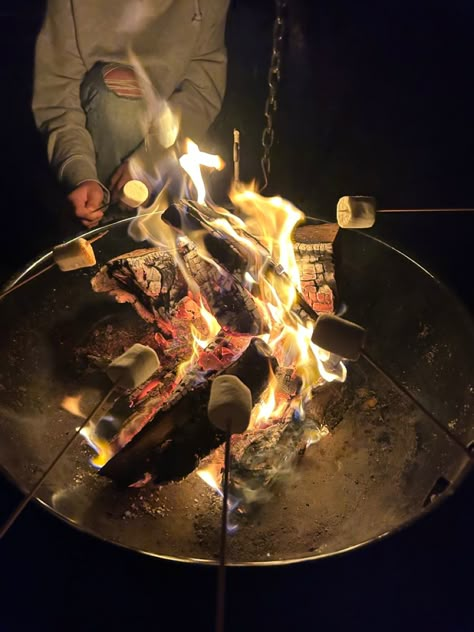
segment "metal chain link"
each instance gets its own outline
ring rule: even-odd
[[[261,160],[261,165],[264,181],[261,191],[267,188],[271,171],[271,151],[275,138],[275,132],[273,122],[273,117],[278,107],[277,97],[279,84],[281,76],[281,70],[283,43],[285,31],[285,13],[287,5],[287,0],[275,0],[275,8],[276,12],[273,30],[273,35],[272,52],[268,77],[268,86],[269,90],[265,105],[264,113],[265,123],[262,135],[262,141],[263,152]]]

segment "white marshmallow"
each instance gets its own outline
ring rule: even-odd
[[[372,227],[375,223],[376,217],[376,202],[375,198],[366,196],[344,196],[339,199],[337,206],[337,221],[339,226],[343,228],[348,228],[363,229]]]
[[[156,370],[160,367],[160,362],[155,351],[147,346],[137,343],[111,362],[105,371],[112,382],[126,389],[132,389],[138,387],[151,377]]]
[[[352,322],[330,314],[321,314],[316,322],[312,337],[312,342],[319,347],[331,353],[346,359],[354,361],[358,359],[365,343],[366,331],[364,328]]]
[[[215,378],[212,383],[208,407],[208,417],[211,423],[217,428],[223,431],[230,431],[231,434],[243,433],[248,427],[252,410],[252,398],[250,390],[240,379],[235,376],[229,375],[222,375]]]
[[[92,266],[96,264],[96,260],[93,248],[89,241],[83,238],[79,238],[67,243],[56,246],[53,250],[53,257],[55,262],[62,271],[69,271]]]
[[[121,195],[121,201],[127,206],[131,208],[137,208],[143,204],[148,199],[149,193],[147,186],[142,182],[138,180],[130,180],[123,187]]]

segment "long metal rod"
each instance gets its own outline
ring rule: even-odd
[[[56,266],[56,262],[53,262],[44,268],[20,282],[15,284],[10,288],[1,293],[0,294],[0,300],[11,293],[35,279]],[[108,230],[102,232],[96,236],[87,241],[91,244],[105,236],[109,232]]]
[[[216,632],[224,632],[225,626],[225,608],[226,586],[226,560],[227,538],[228,512],[229,483],[230,463],[231,433],[227,430],[225,445],[224,478],[223,489],[222,514],[221,522],[220,545],[217,591],[216,620]]]
[[[453,433],[449,428],[445,426],[420,402],[399,382],[395,378],[385,371],[385,369],[369,355],[367,351],[363,350],[360,355],[374,368],[390,382],[394,388],[400,392],[405,397],[409,400],[453,442],[461,449],[470,460],[474,460],[474,456],[469,449],[456,434]]]
[[[71,446],[81,431],[94,417],[104,406],[114,393],[119,387],[116,383],[100,401],[89,415],[75,431],[71,438],[69,439],[44,472],[27,495],[12,513],[0,529],[0,540],[4,537],[33,498],[48,475]]]
[[[233,152],[234,174],[234,182],[238,183],[240,180],[240,131],[237,129],[233,129]]]
[[[474,208],[422,208],[420,209],[377,209],[377,213],[434,213],[439,212],[443,213],[450,212],[474,212]]]

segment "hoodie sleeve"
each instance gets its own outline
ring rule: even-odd
[[[180,116],[180,127],[179,134],[181,138],[188,137],[197,142],[201,141],[220,110],[225,92],[227,69],[227,53],[225,45],[225,29],[229,0],[217,0],[214,4],[215,8],[211,16],[202,15],[203,24],[195,54],[188,65],[185,75],[168,102],[172,110]],[[151,135],[134,154],[134,158],[141,167],[149,173],[153,172],[157,162],[164,151],[157,141]]]
[[[48,157],[52,167],[60,181],[71,189],[85,180],[97,180],[94,145],[91,137],[86,128],[85,114],[80,104],[80,86],[86,70],[78,48],[73,12],[70,0],[48,0],[46,18],[36,44],[35,73],[33,100],[33,112],[37,126],[47,142]]]
[[[222,104],[226,85],[227,55],[225,45],[225,29],[227,12],[229,4],[228,0],[219,0],[214,13],[208,20],[203,16],[203,29],[199,42],[198,50],[189,65],[185,76],[170,100],[172,107],[177,108],[181,113],[181,135],[190,137],[197,141],[203,137],[219,112]]]

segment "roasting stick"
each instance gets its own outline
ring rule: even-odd
[[[222,375],[215,378],[212,383],[208,407],[208,419],[218,429],[225,432],[225,451],[222,511],[217,590],[216,619],[216,632],[224,632],[225,626],[226,567],[228,515],[229,483],[231,459],[231,434],[243,433],[249,426],[253,404],[250,390],[238,377],[231,375]]]
[[[0,300],[9,294],[15,291],[21,287],[25,285],[46,272],[52,269],[58,265],[56,261],[54,262],[32,275],[20,282],[15,284],[11,287],[0,294]],[[105,236],[109,231],[107,230],[100,233],[94,237],[88,240],[83,240],[91,244]],[[77,238],[75,241],[82,238]],[[74,242],[68,242],[68,244]],[[54,254],[54,248],[52,252]]]
[[[12,513],[0,529],[0,540],[4,537],[33,498],[49,474],[75,441],[84,427],[93,420],[102,418],[107,411],[121,393],[127,390],[136,388],[148,379],[159,367],[159,360],[154,350],[149,347],[139,344],[135,344],[110,364],[106,371],[113,384],[106,394],[71,436],[40,477],[31,490]]]
[[[413,404],[454,443],[462,450],[469,459],[474,461],[474,455],[458,436],[442,423],[420,402],[411,394],[409,390],[391,375],[364,349],[366,334],[366,330],[358,325],[349,321],[333,315],[326,314],[320,315],[315,325],[312,337],[312,342],[321,348],[342,358],[355,361],[362,357],[387,380],[403,396]]]
[[[54,262],[50,264],[38,272],[0,294],[0,300],[12,292],[58,265],[62,271],[68,271],[94,265],[96,262],[94,253],[90,245],[104,236],[110,231],[106,230],[88,240],[80,237],[55,247],[52,251]],[[146,185],[142,182],[138,180],[130,180],[123,187],[121,193],[121,201],[127,206],[131,208],[137,208],[143,204],[149,198],[149,191]],[[92,211],[96,212],[110,206],[108,201]]]
[[[436,213],[440,212],[444,213],[449,212],[474,212],[474,208],[421,208],[419,209],[377,209],[377,213]]]
[[[432,209],[428,208],[416,209],[376,209],[376,198],[369,196],[345,196],[340,198],[337,204],[337,220],[338,224],[341,228],[358,229],[364,229],[371,228],[375,223],[377,213],[394,213],[398,214],[409,213],[445,213],[468,212],[474,212],[474,208],[436,208]]]
[[[226,563],[227,541],[228,517],[229,478],[230,466],[231,433],[229,429],[226,431],[225,446],[224,477],[223,486],[222,510],[219,559],[217,590],[216,617],[216,632],[224,632],[225,628],[225,607],[226,585]],[[229,423],[228,428],[231,428]]]
[[[237,129],[233,129],[233,152],[234,174],[234,182],[236,183],[240,182],[240,131]]]

